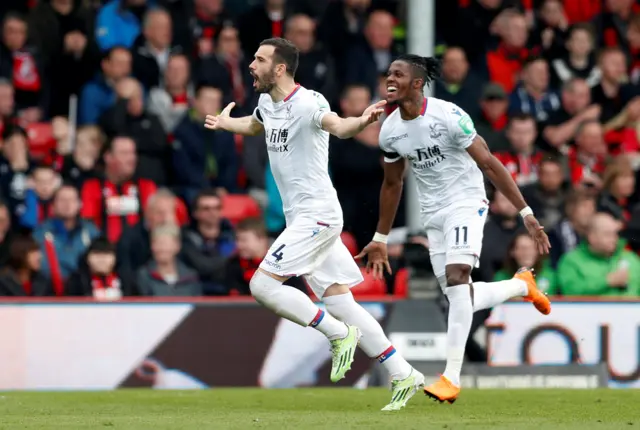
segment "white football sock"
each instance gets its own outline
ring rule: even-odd
[[[358,327],[362,333],[362,337],[360,341],[360,346],[365,353],[370,357],[375,358],[383,365],[394,380],[399,380],[407,378],[410,374],[412,370],[412,366],[397,352],[386,336],[382,328],[376,319],[359,304],[355,301],[351,292],[344,294],[326,297],[323,300],[326,306],[327,311],[343,322]]]
[[[526,282],[516,278],[498,282],[484,283],[486,282],[475,282],[472,284],[474,293],[473,302],[473,310],[477,311],[491,308],[506,301],[511,298],[520,296],[526,296],[528,293],[528,288]]]
[[[443,375],[456,386],[460,386],[460,375],[465,353],[465,347],[469,334],[473,317],[473,308],[471,300],[470,288],[469,284],[463,284],[458,286],[446,287],[445,293],[449,302],[448,328],[447,331],[447,358],[446,367]]]
[[[307,295],[292,287],[285,286],[279,281],[257,270],[250,282],[251,293],[256,300],[282,317],[303,326],[310,326],[321,332],[331,340],[345,337],[348,332],[346,325],[317,307]]]

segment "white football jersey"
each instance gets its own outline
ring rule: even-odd
[[[419,198],[422,213],[432,213],[451,204],[465,199],[476,198],[486,199],[483,174],[475,162],[466,150],[472,143],[477,134],[472,120],[463,110],[454,104],[435,98],[430,97],[425,99],[421,115],[412,120],[403,120],[397,108],[383,123],[379,138],[380,146],[385,153],[385,162],[393,162],[403,157],[408,160],[416,178]]]
[[[252,116],[264,126],[266,143],[272,172],[282,199],[285,218],[289,226],[297,216],[303,215],[314,217],[320,222],[342,225],[343,221],[341,208],[328,171],[329,155],[329,133],[322,129],[322,118],[327,114],[332,114],[329,104],[323,95],[298,85],[292,93],[280,102],[274,102],[269,94],[261,95]]]

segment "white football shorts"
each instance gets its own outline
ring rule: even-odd
[[[422,214],[424,227],[428,238],[431,263],[436,277],[441,278],[445,275],[446,266],[452,264],[466,264],[472,267],[478,267],[480,254],[482,249],[483,233],[488,211],[488,201],[483,199],[468,199],[459,203],[450,205],[433,213]]]
[[[362,282],[363,278],[362,274],[351,254],[341,240],[342,225],[330,225],[322,221],[304,217],[298,217],[293,223],[286,228],[274,242],[260,265],[261,269],[280,276],[304,276],[307,282],[317,297],[322,298],[327,288],[334,284],[343,284],[352,287]]]

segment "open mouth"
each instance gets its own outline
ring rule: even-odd
[[[397,92],[397,87],[393,86],[388,86],[387,89],[387,93],[391,94]]]

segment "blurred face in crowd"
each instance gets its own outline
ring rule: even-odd
[[[449,48],[446,52],[443,59],[442,68],[443,79],[448,83],[459,84],[463,82],[467,75],[469,67],[464,51],[459,48]]]
[[[315,43],[315,31],[316,27],[314,21],[306,15],[299,14],[294,16],[288,20],[285,38],[294,43],[301,53],[306,53],[311,51]]]
[[[169,58],[167,65],[165,75],[165,84],[169,91],[182,91],[186,90],[190,75],[190,65],[186,56],[180,55],[176,55]]]
[[[493,214],[500,215],[506,218],[514,218],[518,215],[518,211],[512,203],[500,192],[496,191],[494,195],[493,201],[491,203],[491,210]]]
[[[209,16],[218,15],[222,11],[223,7],[223,0],[195,0],[195,4],[196,8],[200,13],[204,13]]]
[[[48,200],[53,197],[58,185],[58,178],[56,173],[51,167],[40,167],[33,172],[34,188],[35,192],[41,199]]]
[[[543,5],[540,11],[542,20],[549,26],[554,27],[559,27],[563,19],[564,11],[562,3],[558,0],[546,0]]]
[[[536,263],[538,256],[537,248],[533,239],[527,234],[521,234],[517,236],[509,255],[514,259],[519,266],[533,267]]]
[[[265,3],[267,8],[270,9],[279,9],[283,8],[285,4],[285,0],[267,0]]]
[[[371,2],[371,0],[344,0],[344,3],[346,7],[353,10],[364,11],[370,6]]]
[[[0,117],[4,117],[9,116],[14,112],[14,91],[13,86],[8,83],[3,83],[5,84],[0,84]]]
[[[604,138],[602,126],[596,122],[589,122],[580,129],[575,139],[578,147],[582,152],[590,156],[605,155],[607,150]]]
[[[587,108],[591,102],[591,92],[587,82],[581,79],[576,79],[566,84],[566,85],[562,92],[562,103],[565,110],[570,114],[576,114]]]
[[[78,216],[80,208],[80,204],[78,192],[75,188],[68,186],[64,186],[58,190],[55,197],[53,210],[57,217],[64,220],[74,219]]]
[[[214,225],[218,225],[221,219],[222,203],[219,197],[213,196],[208,196],[204,197],[200,197],[197,202],[194,214],[194,217],[199,224]]]
[[[483,112],[489,120],[494,121],[502,117],[506,114],[508,107],[508,100],[505,98],[486,98],[481,100],[480,104]]]
[[[549,71],[547,62],[543,59],[539,59],[527,65],[527,66],[524,70],[523,78],[526,86],[536,91],[544,91],[548,88],[549,82]]]
[[[596,210],[595,200],[590,198],[588,199],[580,199],[574,206],[567,207],[567,215],[574,227],[582,231],[584,231],[587,227]]]
[[[27,268],[32,271],[39,271],[41,267],[42,255],[40,251],[41,250],[33,250],[27,253],[26,260]]]
[[[554,192],[560,189],[562,185],[564,177],[562,167],[559,163],[547,161],[542,163],[539,167],[538,178],[539,183],[542,189],[548,192]]]
[[[27,23],[19,19],[11,18],[5,21],[3,29],[3,41],[6,47],[11,51],[15,51],[24,47],[27,39]]]
[[[393,42],[393,36],[394,20],[392,15],[384,11],[376,11],[371,14],[367,23],[364,33],[373,50],[386,50],[390,48]]]
[[[27,157],[28,151],[27,141],[26,137],[21,133],[14,133],[4,140],[3,150],[3,154],[9,162],[20,160]]]
[[[600,255],[609,256],[613,254],[617,248],[619,237],[618,233],[620,228],[620,225],[614,218],[607,214],[600,213],[593,216],[589,224],[587,239],[592,251]]]
[[[601,58],[600,65],[603,75],[603,79],[610,82],[619,83],[625,82],[627,78],[626,61],[624,54],[621,51],[616,50],[612,51],[608,51],[603,54]]]
[[[359,86],[355,86],[348,89],[340,102],[341,109],[345,116],[360,116],[369,105],[371,101],[370,93],[368,88]]]
[[[624,14],[630,11],[635,0],[605,0],[606,8],[613,13],[620,14]]]
[[[158,10],[152,10],[147,14],[144,31],[144,35],[147,41],[154,48],[160,50],[166,49],[170,46],[172,37],[172,24],[170,15],[164,11]]]
[[[137,117],[142,115],[144,111],[144,103],[142,86],[136,81],[136,90],[132,94],[128,101],[127,108],[129,114],[134,117]]]
[[[571,32],[569,39],[566,44],[568,51],[573,55],[579,57],[584,57],[590,54],[593,49],[593,38],[589,31],[582,29],[576,29]]]
[[[610,189],[611,194],[618,198],[627,198],[634,194],[635,186],[635,177],[632,170],[628,170],[630,171],[625,171],[618,174],[611,184]]]
[[[145,212],[145,221],[148,228],[152,229],[165,224],[176,224],[176,199],[172,196],[161,196],[157,195],[150,198],[154,199],[150,201]]]
[[[195,102],[195,108],[200,117],[204,117],[208,114],[214,113],[216,114],[220,112],[222,108],[222,103],[223,95],[221,89],[210,87],[202,87],[198,92]]]
[[[223,56],[238,59],[241,55],[241,47],[237,28],[230,26],[225,26],[221,31],[219,36],[218,43],[218,53]]]
[[[501,6],[503,0],[478,0],[478,1],[484,8],[489,9],[496,9]]]
[[[4,205],[0,205],[0,242],[3,242],[11,226],[11,221],[8,208]]]
[[[124,49],[114,49],[111,53],[110,57],[102,61],[102,68],[104,73],[107,78],[116,81],[128,76],[131,74],[131,65],[132,61],[130,52]]]
[[[92,273],[107,275],[112,273],[115,267],[116,259],[115,253],[107,252],[90,252],[87,257],[87,262]]]
[[[640,27],[637,20],[631,22],[628,27],[626,36],[630,46],[636,48],[640,47]]]
[[[525,119],[515,118],[517,119],[512,119],[507,130],[507,137],[513,149],[518,153],[530,153],[533,149],[534,142],[536,138],[537,133],[535,121],[530,118]]]
[[[117,174],[121,178],[128,178],[132,177],[135,171],[137,163],[137,157],[135,143],[132,139],[125,137],[118,137],[112,143],[112,149],[105,154],[105,163],[107,167],[113,174]]]
[[[151,241],[151,248],[154,259],[158,264],[164,264],[173,262],[180,249],[180,243],[177,237],[166,234],[154,236]]]
[[[501,36],[504,42],[508,47],[515,48],[521,48],[525,47],[528,37],[528,31],[525,16],[518,14],[514,14],[506,17],[504,24],[502,27]]]
[[[75,161],[82,170],[87,170],[93,167],[99,156],[101,149],[99,137],[99,131],[90,126],[79,129],[77,135],[76,144],[73,150],[73,157]]]
[[[258,232],[251,230],[241,230],[236,232],[236,244],[239,256],[244,259],[263,258],[268,248],[268,244],[266,236],[258,234]]]

